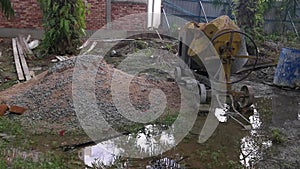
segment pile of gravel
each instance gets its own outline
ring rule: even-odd
[[[17,105],[27,108],[27,111],[21,116],[13,116],[13,118],[17,118],[21,120],[22,124],[26,127],[36,128],[35,132],[41,131],[74,130],[80,129],[81,127],[74,108],[72,94],[72,87],[73,73],[77,58],[76,57],[66,61],[60,62],[56,64],[47,71],[46,75],[41,78],[38,82],[27,82],[16,87],[13,87],[3,92],[10,93],[9,97],[0,98],[1,102],[4,102],[9,105]],[[114,69],[104,61],[100,61],[99,67],[95,82],[96,89],[95,93],[99,110],[107,121],[114,127],[119,128],[124,125],[132,124],[132,122],[122,116],[117,110],[112,100],[110,85],[112,76]],[[168,104],[169,106],[174,108],[177,104],[180,96],[177,85],[173,82],[162,81],[164,82],[148,80],[144,77],[136,77],[131,83],[131,89],[133,92],[130,97],[133,105],[138,109],[143,110],[149,108],[148,96],[151,88],[159,88],[166,92],[167,92]]]

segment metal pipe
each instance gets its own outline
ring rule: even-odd
[[[204,15],[206,22],[207,24],[208,22],[207,15],[206,14],[202,3],[201,0],[199,1],[201,8],[201,9]]]
[[[167,24],[169,31],[170,29],[170,25],[165,11],[163,7],[162,9],[163,13]]]
[[[291,16],[289,11],[288,10],[288,15],[294,30],[296,34],[298,39],[299,39],[299,35],[294,23]]]

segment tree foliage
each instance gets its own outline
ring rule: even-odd
[[[11,2],[10,0],[0,0],[0,4],[2,12],[6,18],[13,17],[14,15],[14,11],[12,7]]]
[[[280,3],[282,7],[279,7],[280,11],[279,10],[277,14],[281,14],[285,11],[289,11],[291,7],[295,6],[295,4],[297,4],[299,0],[283,0],[280,2],[277,0],[213,0],[214,3],[218,3],[225,2],[229,4],[233,8],[232,11],[232,15],[234,15],[237,19],[237,24],[247,33],[251,35],[257,35],[257,31],[262,29],[262,28],[264,21],[264,17],[267,12],[276,7],[276,4]]]
[[[59,55],[72,54],[77,54],[77,47],[81,44],[80,38],[84,35],[85,23],[85,6],[83,0],[40,0],[41,8],[43,12],[43,25],[45,32],[42,42],[41,46],[42,50],[45,54],[55,54]]]

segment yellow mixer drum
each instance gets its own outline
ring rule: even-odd
[[[226,33],[224,32],[233,31],[238,31],[240,30],[238,26],[227,16],[224,15],[219,17],[208,23],[198,23],[200,24],[190,23],[186,24],[185,28],[193,29],[198,30],[204,32],[206,36],[210,39],[214,38],[213,43],[213,44],[219,55],[229,55],[233,56],[237,54],[241,47],[241,35],[238,33]],[[190,45],[191,49],[187,52],[189,56],[194,56],[198,54],[200,53],[197,53],[206,47],[202,46],[205,45],[199,37],[195,36]],[[190,50],[193,49],[195,50]]]

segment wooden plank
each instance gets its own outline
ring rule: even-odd
[[[14,60],[17,72],[18,78],[20,80],[25,80],[22,69],[19,58],[17,47],[16,44],[17,46],[16,42],[16,38],[13,38],[12,41],[13,50]]]
[[[98,42],[94,41],[88,50],[83,53],[82,55],[86,55],[87,54],[93,50],[97,44],[97,43]]]
[[[17,39],[16,44],[17,42],[17,47],[18,49],[21,62],[21,63],[23,70],[23,71],[25,75],[26,81],[30,80],[31,78],[28,66],[26,62],[26,60],[24,56],[24,53],[22,47]]]
[[[27,53],[26,49],[27,51],[25,44],[22,39],[24,38],[22,37],[24,36],[20,35],[15,39],[20,42],[20,46],[21,44],[22,46]]]
[[[65,59],[63,60],[68,60],[70,58],[67,56],[61,56]]]
[[[19,35],[17,39],[24,50],[23,49],[24,53],[23,51],[25,57],[29,56],[28,57],[29,59],[33,59],[33,53],[31,49],[29,47],[27,42],[26,41],[25,37],[24,37],[21,35]]]
[[[69,59],[69,57],[65,56],[56,56],[56,58],[60,61],[64,61]]]
[[[25,50],[24,56],[26,57],[24,58],[30,58],[28,59],[32,60],[34,55],[32,51],[30,50],[27,42],[25,38],[23,36],[22,40],[25,45],[24,47],[23,45],[23,49]],[[26,53],[26,49],[30,51],[28,51]]]
[[[56,56],[56,58],[60,61],[64,61],[65,59],[61,56]]]

